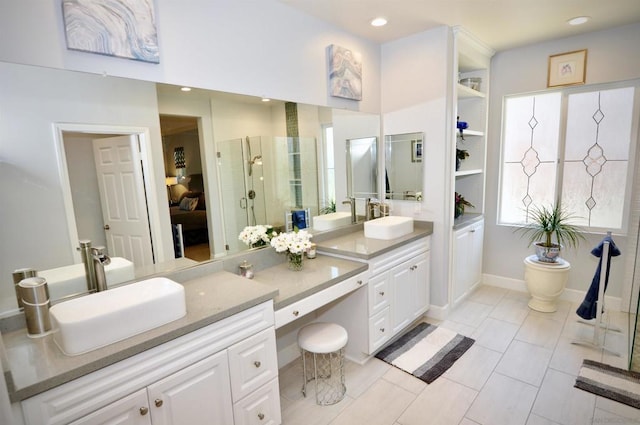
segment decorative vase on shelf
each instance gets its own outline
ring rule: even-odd
[[[300,253],[295,254],[290,252],[287,254],[288,264],[288,268],[293,271],[298,271],[302,270],[303,266],[303,255],[304,254]]]

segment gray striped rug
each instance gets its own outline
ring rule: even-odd
[[[447,329],[426,323],[420,323],[393,343],[374,356],[430,384],[452,366],[473,344],[474,340]]]
[[[640,373],[629,371],[594,361],[585,359],[579,373],[574,386],[581,389],[612,400],[640,409]]]

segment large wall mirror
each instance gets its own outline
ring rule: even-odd
[[[377,167],[378,169],[377,152],[377,137],[365,137],[367,138],[350,139],[346,141],[347,171],[347,180],[348,196],[356,198],[378,198],[378,193],[377,182],[378,178]]]
[[[386,198],[394,200],[422,201],[423,167],[423,148],[424,134],[420,132],[391,135],[385,135],[385,190]]]
[[[105,200],[101,200],[100,175],[96,165],[96,146],[107,143],[117,147],[111,152],[127,152],[139,170],[141,186],[123,187],[125,212],[137,208],[137,216],[148,218],[147,231],[150,241],[150,260],[135,260],[136,278],[226,256],[248,248],[237,239],[244,226],[258,224],[283,225],[287,210],[308,207],[312,216],[327,206],[340,201],[347,184],[345,154],[347,139],[379,137],[380,116],[283,101],[264,102],[261,98],[196,89],[184,93],[178,86],[0,62],[0,79],[4,82],[0,98],[0,138],[3,148],[0,169],[11,192],[8,196],[2,239],[6,248],[0,264],[0,273],[5,283],[0,286],[0,316],[16,310],[16,299],[10,275],[16,269],[27,267],[42,271],[80,262],[76,249],[79,239],[89,239],[100,245],[109,245],[109,234],[105,227]],[[185,257],[176,259],[172,225],[181,222],[184,234]],[[188,198],[196,202],[182,202]]]

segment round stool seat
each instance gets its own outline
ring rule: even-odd
[[[348,339],[348,333],[343,327],[334,323],[321,323],[313,323],[303,327],[298,333],[298,345],[304,350],[314,353],[329,353],[337,351],[346,346]]]

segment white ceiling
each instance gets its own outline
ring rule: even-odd
[[[632,23],[640,22],[640,0],[278,0],[283,3],[328,22],[349,32],[379,43],[383,43],[427,30],[440,25],[460,25],[497,51]],[[588,23],[578,26],[570,26],[565,22],[571,18],[585,15],[593,18]],[[382,15],[388,19],[386,27],[374,28],[369,24],[372,18]],[[637,44],[640,40],[630,40],[632,44]]]

